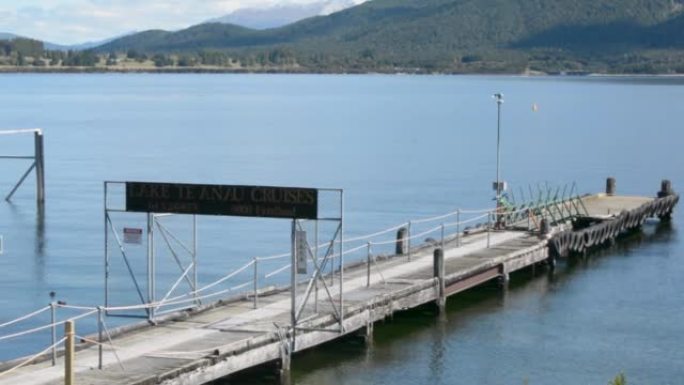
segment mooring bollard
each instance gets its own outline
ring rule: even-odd
[[[673,194],[673,192],[670,180],[662,180],[661,185],[661,190],[657,193],[658,198],[661,198],[669,196]]]
[[[404,255],[406,252],[406,244],[407,234],[408,232],[406,228],[402,226],[397,232],[396,242],[396,246],[395,251],[396,255]]]
[[[616,179],[612,177],[608,177],[606,181],[606,194],[609,196],[614,196],[616,192]]]
[[[66,321],[65,324],[65,332],[64,330],[66,340],[65,341],[64,385],[74,385],[74,370],[75,332],[75,327],[73,321]]]
[[[435,248],[433,255],[433,273],[434,277],[438,279],[439,284],[438,297],[436,301],[437,306],[441,313],[445,310],[446,299],[445,296],[445,281],[444,277],[445,273],[444,256],[443,249],[439,248]]]
[[[543,237],[548,237],[550,234],[550,225],[549,221],[545,218],[543,218],[540,223],[540,237],[545,238]]]

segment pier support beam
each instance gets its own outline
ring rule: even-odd
[[[281,355],[279,363],[278,376],[282,385],[289,385],[291,382],[291,344],[286,341],[282,341],[281,346]]]
[[[500,270],[500,274],[499,279],[498,277],[500,287],[504,289],[504,290],[508,288],[508,285],[510,281],[510,275],[508,271],[507,270],[505,265],[501,265]]]
[[[440,313],[444,313],[446,306],[446,298],[445,281],[444,274],[445,276],[444,254],[442,248],[435,248],[433,255],[433,263],[434,277],[438,279],[439,286],[438,289],[438,296],[436,302],[438,308]]]
[[[368,347],[374,346],[373,345],[374,324],[373,322],[369,320],[364,329],[364,341]]]

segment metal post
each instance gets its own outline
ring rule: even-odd
[[[103,341],[104,343],[103,334],[103,311],[102,307],[97,307],[98,315],[98,369],[102,370],[103,366]]]
[[[297,248],[296,241],[296,220],[293,218],[291,226],[291,296],[291,323],[292,327],[291,346],[290,352],[294,352],[295,345],[296,327],[297,320],[296,317],[296,307],[297,285],[297,259],[296,252]]]
[[[490,248],[491,242],[491,236],[492,218],[492,214],[488,212],[487,234],[487,248]]]
[[[501,193],[500,170],[500,139],[501,117],[501,107],[504,101],[502,93],[498,93],[494,95],[497,105],[497,133],[496,174],[496,197],[497,219],[497,224],[499,220],[498,215],[498,211],[500,203]]]
[[[107,307],[109,306],[109,259],[108,244],[109,232],[108,215],[109,215],[107,207],[108,183],[104,181],[104,261],[104,276],[104,284],[105,288],[104,299],[104,306]]]
[[[461,222],[460,217],[461,212],[459,208],[457,211],[457,231],[456,229],[457,242],[456,246],[459,247],[461,246],[461,235],[460,228]]]
[[[408,222],[407,231],[407,250],[408,260],[410,263],[411,259],[411,221]]]
[[[44,203],[45,199],[44,162],[44,154],[43,137],[42,132],[39,130],[34,132],[35,159],[36,179],[36,194],[37,202],[40,204]]]
[[[75,333],[75,329],[74,322],[70,320],[65,322],[65,355],[64,378],[64,385],[74,385],[74,357],[75,345],[74,341]]]
[[[253,302],[253,308],[256,309],[258,308],[258,257],[254,257],[254,267],[253,288],[253,293],[254,297]]]
[[[57,352],[56,341],[57,343],[56,319],[56,305],[55,301],[50,303],[51,313],[51,323],[52,327],[51,329],[52,359],[51,357],[52,362],[52,366],[56,365]]]
[[[339,282],[340,312],[340,333],[344,333],[344,288],[343,284],[344,276],[344,192],[340,190],[340,242],[339,246],[340,260],[339,264],[340,272]]]
[[[532,214],[529,208],[527,211],[527,229],[530,230],[531,222],[531,218]]]
[[[314,224],[315,228],[315,253],[314,258],[318,263],[319,247],[319,224],[317,219]],[[314,301],[314,310],[317,314],[318,312],[318,297],[319,293],[318,292],[319,288],[318,285],[318,279],[316,279],[314,283],[315,284]],[[324,274],[323,273],[322,269],[320,274]]]
[[[192,271],[193,277],[192,282],[193,280],[193,291],[196,298],[198,295],[197,291],[198,285],[198,279],[197,256],[197,216],[193,214],[193,236],[192,257],[192,261],[193,267]],[[200,303],[199,299],[197,302]]]
[[[370,287],[371,267],[371,242],[368,242],[367,245],[367,287]]]
[[[442,249],[444,249],[445,237],[445,226],[443,222],[441,225],[441,240],[440,244]]]
[[[147,217],[147,232],[148,250],[147,254],[148,292],[148,305],[150,305],[148,316],[149,321],[153,322],[154,320],[155,309],[152,305],[155,301],[155,289],[154,252],[154,239],[153,234],[154,218],[154,214],[148,212]]]

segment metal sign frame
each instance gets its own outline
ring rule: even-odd
[[[295,348],[296,330],[303,330],[297,326],[302,320],[302,316],[314,293],[314,309],[318,310],[318,292],[321,287],[333,310],[333,315],[340,325],[334,332],[343,332],[344,310],[344,292],[343,288],[344,276],[344,191],[340,189],[315,189],[319,192],[336,194],[339,206],[329,210],[333,215],[320,217],[316,211],[316,218],[291,218],[291,267],[290,283],[291,301],[290,315],[292,332],[291,349]],[[109,201],[113,185],[124,185],[128,182],[116,181],[104,181],[104,217],[105,307],[110,306],[110,269],[112,256],[109,251],[110,233],[113,235],[141,305],[151,305],[145,308],[147,318],[152,324],[157,316],[156,297],[156,271],[157,257],[155,251],[155,245],[157,234],[161,235],[163,242],[168,248],[181,273],[164,297],[162,302],[172,294],[185,281],[196,299],[195,307],[202,304],[196,296],[198,276],[197,267],[197,214],[175,214],[148,212],[142,214],[146,215],[147,272],[146,294],[140,281],[137,279],[124,245],[111,218],[111,213],[141,213],[137,211],[130,211],[125,207],[111,207]],[[161,223],[161,219],[173,215],[192,215],[192,245],[185,245]],[[318,241],[319,233],[319,222],[334,222],[334,234],[326,246],[325,253],[320,258]],[[297,231],[303,231],[303,225],[307,222],[313,222],[315,227],[314,246],[297,244],[302,240],[297,235]],[[314,269],[305,282],[299,282],[298,263],[302,260],[311,260]],[[190,262],[185,264],[181,261],[179,249],[190,255]],[[330,288],[334,278],[338,278],[339,293],[335,294]],[[113,316],[134,317],[142,317],[134,314],[112,313]],[[330,282],[325,281],[325,270],[329,267]],[[299,299],[299,286],[305,287]],[[299,254],[303,251],[309,253],[304,258]],[[255,276],[254,283],[256,288],[257,280]],[[334,277],[337,269],[338,276]]]
[[[11,160],[31,160],[33,161],[29,167],[5,198],[6,201],[10,201],[12,197],[18,189],[23,183],[31,172],[35,169],[36,181],[36,200],[39,205],[43,204],[45,200],[45,187],[44,164],[44,150],[43,133],[41,129],[18,129],[14,130],[0,130],[0,135],[10,135],[33,134],[34,138],[34,156],[0,155],[0,159]]]

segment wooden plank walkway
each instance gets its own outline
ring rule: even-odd
[[[76,384],[149,384],[164,383],[202,384],[245,368],[279,359],[288,345],[281,337],[290,324],[290,291],[260,298],[260,307],[253,310],[251,301],[241,301],[210,310],[185,320],[167,323],[124,334],[113,341],[122,366],[113,353],[105,351],[103,370],[97,370],[98,358],[97,348],[93,346],[76,353]],[[437,296],[433,268],[432,249],[426,249],[413,255],[410,263],[405,256],[378,262],[372,270],[370,287],[366,287],[367,273],[365,265],[345,270],[345,334],[356,331],[401,309],[410,308],[435,300]],[[525,232],[491,232],[491,248],[487,249],[487,233],[482,233],[461,237],[461,247],[455,247],[455,240],[446,245],[445,260],[449,279],[456,279],[460,275],[488,270],[503,263],[523,247],[536,247],[542,251],[546,241]],[[320,300],[317,314],[298,326],[318,331],[305,332],[298,331],[295,341],[295,351],[301,351],[339,337],[338,324],[335,320],[330,305]],[[62,384],[63,362],[60,357],[55,368],[46,362],[24,367],[6,377],[0,377],[0,384]],[[306,312],[313,314],[313,304],[309,304]],[[338,286],[331,287],[333,296],[338,293]],[[546,258],[542,252],[537,260]]]
[[[98,370],[98,349],[94,345],[76,352],[76,384],[108,385],[113,384],[177,384],[200,385],[226,376],[237,371],[275,360],[290,360],[292,347],[298,352],[360,330],[370,332],[374,323],[402,310],[438,301],[440,297],[440,281],[434,277],[433,246],[415,249],[410,262],[406,256],[397,256],[377,261],[371,268],[370,285],[367,285],[367,266],[363,264],[345,268],[345,291],[343,332],[335,318],[331,303],[320,300],[317,309],[312,301],[308,304],[293,343],[291,339],[290,316],[290,291],[282,291],[260,297],[260,307],[254,310],[252,300],[238,301],[210,309],[187,318],[124,333],[113,340],[116,354],[105,348],[104,369]],[[444,245],[445,274],[444,287],[446,296],[457,293],[492,279],[507,280],[510,273],[549,259],[548,237],[525,231],[492,231],[474,233],[460,238],[460,247],[452,237]],[[63,383],[63,358],[54,367],[47,361],[26,366],[0,377],[0,384],[20,384],[31,385]],[[596,195],[582,198],[590,216],[604,216],[637,209],[654,200],[649,198]],[[560,225],[551,230],[558,234],[567,231],[567,226]],[[335,299],[339,288],[337,281],[330,289]]]

